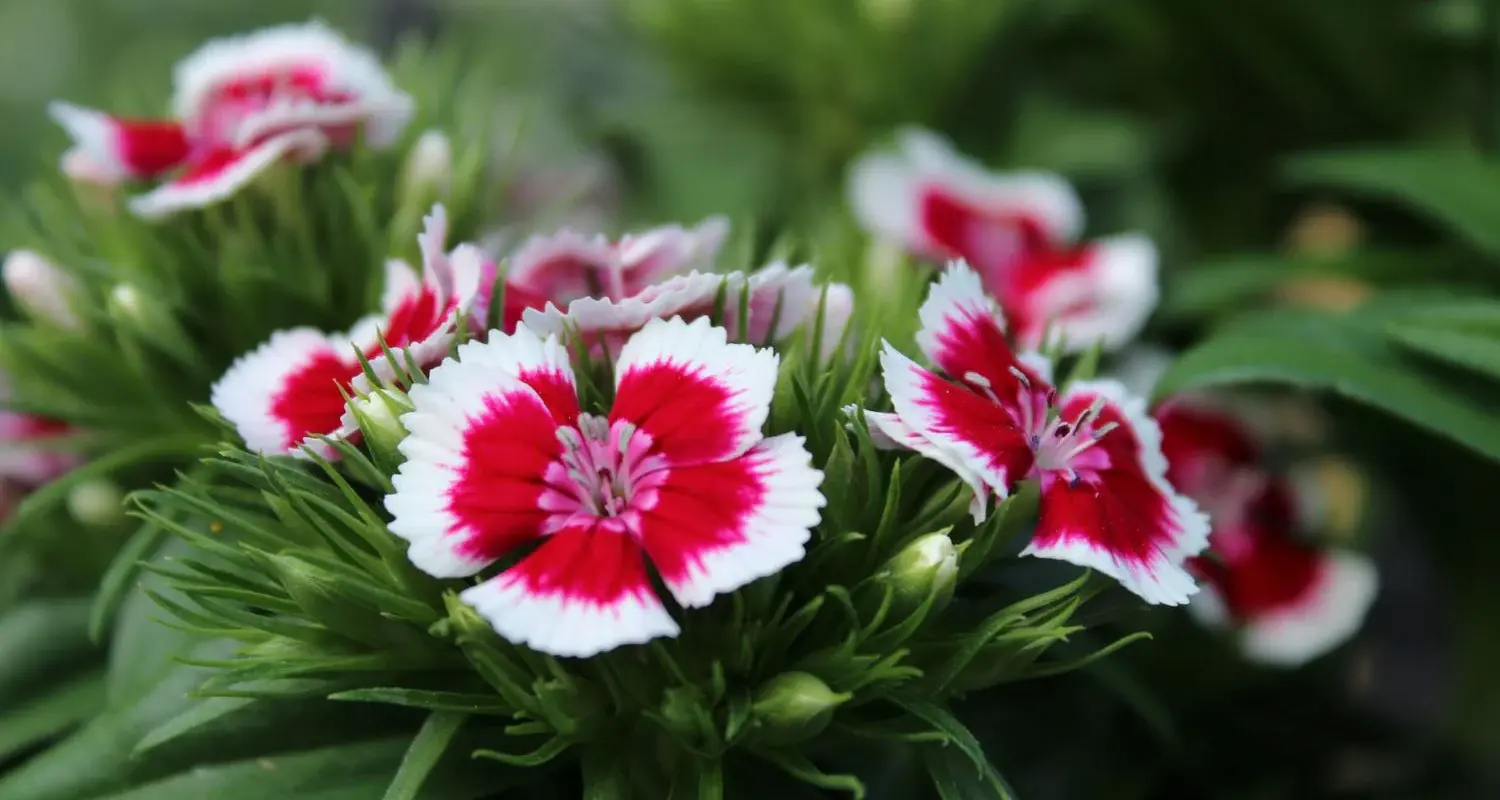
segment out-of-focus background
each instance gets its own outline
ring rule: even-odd
[[[613,229],[655,219],[693,221],[720,211],[745,224],[812,235],[845,216],[843,178],[848,161],[905,123],[931,127],[990,165],[1056,169],[1079,185],[1096,232],[1145,229],[1161,243],[1167,296],[1150,335],[1166,345],[1187,342],[1248,299],[1335,308],[1370,291],[1470,267],[1414,257],[1319,282],[1290,281],[1295,258],[1336,256],[1368,243],[1420,254],[1443,238],[1426,220],[1384,202],[1297,181],[1294,155],[1330,151],[1500,147],[1500,14],[1489,0],[1264,0],[1240,4],[1181,0],[259,0],[0,0],[0,193],[14,195],[27,181],[53,169],[64,140],[42,109],[54,97],[145,115],[164,104],[172,64],[206,38],[316,16],[389,53],[403,37],[442,37],[446,47],[465,49],[502,74],[509,93],[494,99],[496,116],[514,121],[525,202],[575,207],[575,223]],[[1351,665],[1319,665],[1296,675],[1254,673],[1200,697],[1193,673],[1219,668],[1186,646],[1199,640],[1164,638],[1140,662],[1161,686],[1060,682],[1037,690],[1036,717],[998,710],[996,725],[1015,725],[1014,750],[992,754],[1026,797],[1097,797],[1098,788],[1066,774],[1089,763],[1109,778],[1111,797],[1200,797],[1208,784],[1233,797],[1493,797],[1500,744],[1500,534],[1492,508],[1500,472],[1454,445],[1355,407],[1329,402],[1319,408],[1318,450],[1335,452],[1358,476],[1343,502],[1380,560],[1385,589]],[[1239,288],[1193,276],[1240,258]],[[1359,717],[1326,711],[1351,696]]]

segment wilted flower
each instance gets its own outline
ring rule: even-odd
[[[790,434],[762,438],[780,361],[773,352],[728,342],[724,329],[678,320],[651,322],[625,344],[616,363],[614,402],[606,417],[582,412],[567,351],[556,336],[541,337],[528,328],[465,345],[410,393],[416,410],[401,419],[411,434],[400,446],[406,456],[387,501],[393,533],[410,542],[409,557],[418,568],[437,577],[468,577],[532,542],[541,546],[493,578],[463,591],[461,596],[505,638],[554,655],[585,656],[679,632],[651,584],[646,558],[679,604],[692,609],[799,560],[824,501],[802,437]]]
[[[1318,657],[1344,642],[1358,630],[1376,594],[1378,581],[1373,563],[1362,554],[1322,549],[1299,539],[1298,503],[1292,485],[1282,477],[1265,473],[1262,450],[1247,427],[1227,411],[1203,401],[1176,399],[1157,410],[1172,484],[1200,501],[1212,519],[1211,556],[1191,560],[1189,567],[1207,582],[1189,609],[1208,626],[1236,628],[1246,656],[1256,661],[1290,667]]]
[[[1102,340],[1107,347],[1120,347],[1136,335],[1157,302],[1157,254],[1151,240],[1133,233],[1082,244],[1074,243],[1083,226],[1083,207],[1070,186],[1059,176],[1038,172],[992,173],[954,151],[949,143],[924,130],[902,131],[897,152],[878,152],[864,157],[851,169],[850,194],[855,214],[867,229],[931,260],[964,259],[979,273],[987,290],[1000,301],[1019,345],[1037,348],[1049,326],[1070,349],[1082,349]]]
[[[396,89],[373,54],[349,43],[318,21],[268,28],[252,34],[211,41],[177,64],[174,74],[173,120],[124,119],[58,101],[50,112],[74,139],[75,146],[63,163],[87,166],[86,172],[98,178],[168,180],[165,184],[130,201],[139,215],[155,218],[224,200],[281,159],[316,160],[330,147],[346,147],[361,130],[368,145],[385,148],[397,138],[413,112],[411,99]]]
[[[614,243],[602,236],[588,237],[566,230],[549,235],[533,237],[523,244],[510,259],[507,281],[563,307],[580,298],[621,301],[668,277],[711,265],[728,233],[728,220],[714,216],[691,230],[675,225],[659,227],[639,234],[627,234]]]
[[[460,245],[450,253],[444,251],[448,219],[440,205],[427,218],[424,232],[419,238],[424,261],[421,275],[401,260],[388,261],[381,313],[363,318],[349,332],[329,334],[306,327],[275,332],[264,345],[237,360],[213,388],[211,401],[225,419],[234,424],[250,449],[264,454],[292,454],[307,445],[326,456],[332,453],[313,437],[350,435],[357,427],[346,407],[344,393],[359,393],[368,388],[358,354],[362,353],[377,376],[387,380],[396,374],[380,345],[384,341],[404,368],[407,356],[422,368],[433,366],[447,355],[464,319],[475,331],[483,329],[495,277],[495,268],[472,245]]]
[[[77,280],[42,255],[30,250],[16,250],[7,255],[1,269],[6,288],[24,310],[35,319],[49,322],[61,328],[75,331],[81,327],[81,322],[72,305],[80,288]]]
[[[1003,500],[1022,479],[1036,478],[1041,484],[1040,519],[1025,554],[1057,559],[1097,569],[1153,604],[1182,604],[1197,588],[1182,563],[1207,545],[1208,521],[1192,501],[1168,485],[1158,426],[1145,412],[1144,404],[1116,381],[1075,381],[1060,398],[1051,384],[1050,363],[1038,355],[1015,356],[1005,339],[1000,313],[971,269],[956,263],[936,283],[920,311],[919,347],[944,376],[919,366],[887,344],[881,358],[886,388],[895,406],[894,414],[868,413],[866,418],[893,444],[912,449],[954,470],[973,490],[975,520],[984,518],[988,494]]]
[[[747,275],[740,272],[721,274],[693,272],[676,276],[619,299],[603,297],[580,297],[561,309],[549,301],[545,308],[526,309],[523,318],[527,326],[541,333],[578,334],[587,341],[613,352],[631,335],[652,320],[678,316],[690,320],[711,315],[722,295],[723,323],[733,339],[761,345],[779,341],[816,320],[820,304],[825,307],[821,357],[830,357],[852,313],[853,292],[839,283],[828,287],[829,301],[822,300],[824,290],[815,283],[813,267],[804,265],[793,268],[779,261]]]

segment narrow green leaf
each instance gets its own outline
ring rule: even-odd
[[[6,762],[17,753],[42,741],[57,736],[99,712],[104,704],[104,681],[102,671],[94,671],[72,679],[34,695],[26,702],[8,706],[4,715],[0,717],[0,762]]]
[[[330,695],[330,700],[379,703],[466,714],[510,715],[514,710],[498,696],[455,692],[422,690],[389,687],[350,690]]]
[[[866,790],[862,782],[855,776],[842,774],[827,774],[819,769],[805,756],[798,752],[790,750],[760,751],[760,756],[793,778],[821,789],[844,792],[851,794],[854,800],[863,800],[866,794]]]
[[[929,744],[921,747],[920,751],[940,800],[1018,800],[1017,795],[997,772],[992,776],[980,775],[976,776],[966,756],[955,748],[934,744]]]
[[[468,717],[460,713],[438,711],[430,715],[418,732],[404,756],[396,775],[384,793],[383,800],[417,800],[424,782],[451,744]]]

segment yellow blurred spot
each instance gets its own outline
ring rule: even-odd
[[[1322,501],[1326,532],[1332,538],[1346,542],[1353,539],[1364,517],[1368,491],[1366,478],[1358,468],[1343,458],[1328,456],[1318,460],[1311,465],[1311,477]]]
[[[1358,307],[1373,294],[1373,289],[1366,283],[1349,278],[1334,277],[1295,278],[1281,284],[1276,291],[1277,298],[1284,304],[1337,312],[1346,312]]]
[[[1292,223],[1287,233],[1286,247],[1295,255],[1336,255],[1346,252],[1359,244],[1364,239],[1364,228],[1359,219],[1341,206],[1325,203],[1314,203],[1301,213]]]
[[[221,522],[217,521],[212,521],[209,526],[210,532],[216,534],[223,532],[223,526]]]

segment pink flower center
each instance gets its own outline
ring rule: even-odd
[[[668,474],[664,459],[651,453],[651,438],[628,421],[609,422],[606,418],[580,413],[577,426],[558,427],[557,436],[563,447],[561,457],[548,467],[544,477],[549,488],[540,499],[542,509],[551,513],[544,527],[549,532],[576,525],[596,525],[622,533],[640,535],[640,512],[656,506],[657,490]]]
[[[1106,452],[1093,448],[1098,441],[1116,427],[1116,423],[1097,424],[1099,414],[1103,407],[1103,399],[1099,398],[1070,421],[1052,413],[1056,407],[1049,404],[1047,418],[1028,427],[1028,439],[1035,453],[1035,469],[1039,472],[1060,472],[1071,482],[1079,479],[1079,473],[1090,473],[1109,467],[1109,460]]]

